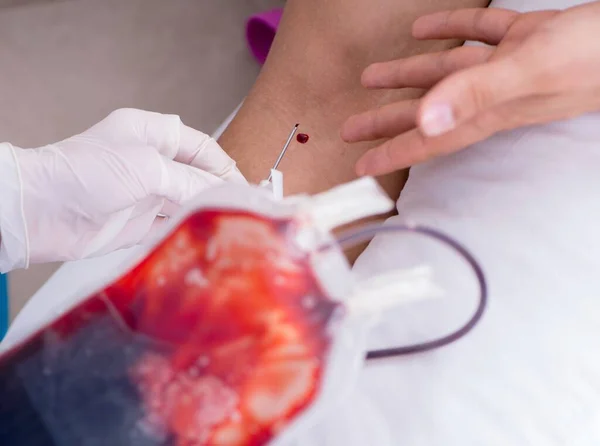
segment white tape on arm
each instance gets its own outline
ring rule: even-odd
[[[260,182],[259,186],[271,190],[273,197],[277,200],[283,199],[283,173],[275,169],[271,169],[271,177],[270,175],[271,180],[264,180]]]

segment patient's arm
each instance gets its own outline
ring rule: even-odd
[[[279,168],[284,174],[285,194],[316,193],[356,178],[354,166],[359,157],[377,143],[346,144],[339,137],[341,125],[350,115],[401,99],[420,96],[416,90],[368,91],[359,84],[362,72],[370,63],[404,57],[420,53],[446,49],[460,42],[418,42],[411,37],[411,25],[418,16],[438,10],[466,7],[486,6],[489,0],[288,0],[277,36],[263,70],[239,112],[219,141],[251,183],[256,183],[267,176],[293,125],[300,122],[300,131],[311,135],[306,145],[292,144]],[[380,177],[380,182],[392,198],[397,198],[407,178],[407,170]],[[347,253],[351,260],[355,259],[364,246]]]
[[[350,115],[402,97],[415,97],[420,93],[412,89],[396,92],[368,91],[360,86],[360,77],[363,69],[371,63],[449,47],[459,42],[418,42],[410,36],[411,25],[418,16],[433,11],[452,8],[486,6],[489,0],[288,0],[280,27],[268,59],[258,79],[238,114],[219,141],[227,152],[237,161],[241,170],[251,182],[257,182],[266,177],[295,122],[301,123],[300,131],[310,135],[310,141],[305,145],[293,144],[279,167],[285,175],[285,194],[301,192],[315,193],[355,178],[354,163],[373,143],[347,145],[339,137],[340,126]],[[397,197],[406,178],[406,172],[398,172],[380,179],[385,188],[393,197]]]

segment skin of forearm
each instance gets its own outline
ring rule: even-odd
[[[421,91],[405,89],[391,92],[365,90],[360,83],[361,72],[371,63],[449,48],[460,43],[455,41],[419,42],[410,37],[412,24],[418,16],[438,10],[462,7],[486,6],[488,0],[442,0],[418,1],[376,0],[289,0],[278,33],[268,59],[237,117],[229,127],[219,142],[236,161],[248,180],[255,183],[266,177],[292,126],[298,121],[301,131],[310,135],[310,142],[303,146],[294,143],[279,167],[285,176],[285,194],[301,192],[316,193],[355,178],[354,165],[358,158],[376,143],[345,144],[339,136],[340,125],[352,114],[404,98],[417,98]],[[397,197],[406,177],[406,172],[399,172],[378,179],[393,198]]]
[[[402,99],[418,98],[423,92],[412,89],[381,91],[366,90],[360,83],[361,72],[372,63],[450,48],[461,43],[457,41],[419,42],[411,37],[412,24],[416,18],[430,12],[454,8],[487,6],[488,0],[289,0],[270,54],[257,80],[236,117],[219,141],[252,184],[266,178],[294,123],[300,123],[300,131],[311,137],[305,146],[293,142],[279,168],[284,174],[285,194],[305,193],[314,194],[356,178],[354,167],[360,156],[380,142],[348,144],[341,140],[339,133],[342,124],[350,115]],[[397,199],[408,176],[408,169],[377,178],[379,182],[392,199]],[[356,259],[363,246],[348,254],[350,260]]]

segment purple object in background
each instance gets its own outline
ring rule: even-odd
[[[246,23],[246,37],[249,48],[253,55],[260,64],[264,64],[276,33],[283,11],[279,8],[251,16]]]

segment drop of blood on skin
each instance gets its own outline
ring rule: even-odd
[[[306,144],[307,143],[309,139],[309,135],[303,133],[299,133],[296,138],[298,142],[302,144]]]

